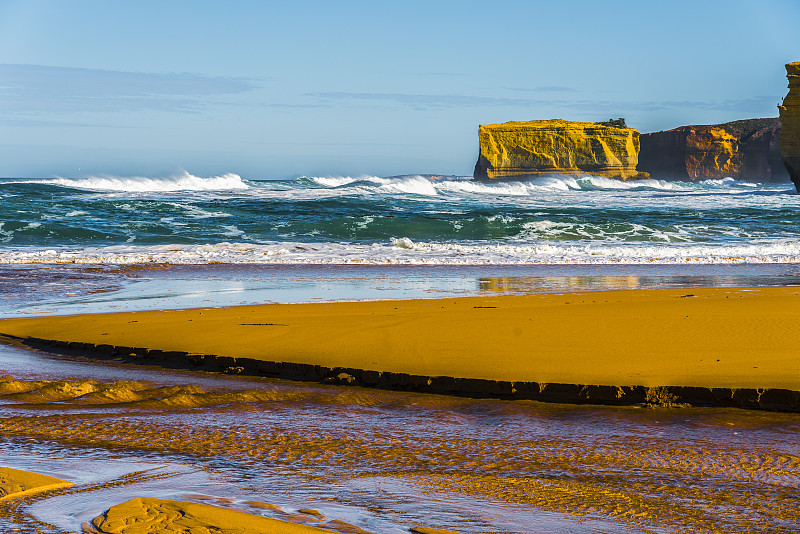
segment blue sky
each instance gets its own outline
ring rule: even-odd
[[[202,176],[233,172],[252,179],[321,175],[386,175],[416,173],[471,174],[477,154],[478,124],[550,118],[593,121],[622,116],[641,132],[773,115],[786,92],[784,63],[800,59],[800,2],[794,0],[605,1],[362,1],[228,2],[6,1],[0,0],[0,176],[162,175],[184,170]]]

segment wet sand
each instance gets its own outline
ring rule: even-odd
[[[154,532],[210,532],[244,534],[259,534],[268,532],[272,534],[303,534],[330,533],[330,530],[257,516],[239,511],[204,504],[149,498],[136,498],[112,507],[107,511],[93,520],[92,524],[83,526],[86,532],[94,534],[144,534]]]
[[[449,530],[418,528],[417,532],[528,532],[534,523],[544,532],[582,532],[739,531],[757,519],[777,532],[791,532],[798,519],[796,508],[786,506],[798,489],[797,415],[697,409],[667,410],[543,406],[538,403],[483,401],[322,385],[295,385],[244,378],[164,371],[165,382],[0,378],[1,429],[9,451],[30,448],[29,439],[90,465],[96,450],[109,458],[150,458],[201,466],[222,480],[214,490],[235,500],[230,506],[217,499],[211,518],[224,533],[231,513],[260,509],[239,493],[313,491],[293,497],[297,501],[325,498],[375,511],[405,532],[425,516]],[[218,362],[235,367],[245,360],[294,362],[341,369],[512,382],[669,385],[800,390],[798,288],[749,288],[603,292],[526,296],[276,305],[0,320],[0,332],[18,337],[174,352],[182,356],[215,354]],[[103,533],[103,522],[141,515],[146,524],[204,506],[174,488],[144,491],[146,482],[130,483],[128,493],[80,520],[89,521],[105,508],[93,528]],[[383,532],[366,519],[329,513],[328,529],[340,532]],[[265,510],[278,522],[305,514],[300,532],[323,526],[300,508],[283,505]],[[81,492],[109,492],[102,485],[55,497],[84,513],[92,506],[81,500]],[[117,362],[82,362],[110,374]],[[19,509],[40,516],[51,500]],[[162,371],[124,366],[133,376]],[[190,384],[195,380],[214,386],[210,389]],[[533,512],[559,515],[527,518]]]
[[[140,367],[114,362],[55,359],[47,372],[61,368],[74,379],[4,378],[0,382],[0,459],[13,468],[50,473],[77,485],[57,492],[0,502],[0,531],[78,532],[82,522],[89,522],[114,506],[141,497],[206,504],[345,533],[366,532],[400,534],[418,526],[468,533],[573,533],[749,532],[753,524],[764,525],[764,531],[793,533],[800,518],[795,502],[800,482],[800,447],[796,438],[800,421],[795,414],[721,408],[642,409],[463,398]],[[26,351],[34,374],[50,356],[38,351]],[[119,380],[108,380],[116,370]]]
[[[53,477],[37,473],[0,466],[0,501],[52,490],[66,488],[74,485],[73,483]]]
[[[451,377],[505,383],[552,383],[615,386],[733,388],[800,390],[800,288],[741,288],[641,290],[540,295],[266,305],[13,319],[0,320],[0,333],[19,337],[82,343],[91,348],[115,346],[147,354],[146,350],[214,356],[233,370],[244,361],[285,362],[338,369],[428,377]]]
[[[334,530],[341,533],[369,534],[361,528],[336,520],[327,522],[324,515],[315,510],[304,510],[302,516],[294,516],[292,521],[286,521],[254,515],[241,510],[201,503],[139,497],[113,506],[82,526],[82,531],[91,534],[143,534],[151,532],[209,532],[245,534],[257,534],[268,532],[275,534],[309,534],[330,532]],[[72,487],[75,483],[42,474],[0,466],[0,501],[20,498],[25,496]],[[280,508],[267,503],[247,502],[248,506],[254,509],[274,509],[280,513]],[[317,521],[323,528],[306,525],[303,521]]]

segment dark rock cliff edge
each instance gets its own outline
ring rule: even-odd
[[[783,123],[780,142],[780,147],[784,164],[792,181],[800,193],[800,62],[793,62],[786,65],[789,91],[779,109],[781,119]]]
[[[787,181],[789,177],[784,167],[779,146],[779,139],[781,132],[781,118],[763,118],[742,120],[716,125],[694,125],[640,135],[641,147],[638,160],[638,170],[648,172],[653,178],[669,180],[696,181],[729,177],[756,182],[778,182]]]

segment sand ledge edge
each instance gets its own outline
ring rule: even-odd
[[[32,471],[12,468],[0,465],[0,487],[5,491],[0,491],[0,501],[8,501],[37,494],[73,487],[76,483]],[[18,486],[18,490],[8,493],[4,492],[9,489],[8,484]]]
[[[368,387],[380,389],[440,394],[474,398],[494,398],[508,400],[530,400],[555,403],[611,405],[618,406],[660,406],[664,407],[697,406],[727,407],[800,413],[800,391],[776,388],[741,388],[664,385],[660,386],[610,385],[498,381],[486,379],[445,376],[428,376],[354,368],[332,367],[291,362],[270,361],[136,347],[23,337],[0,333],[0,342],[27,347],[64,355],[148,365],[156,365],[166,368],[196,370],[320,383]]]

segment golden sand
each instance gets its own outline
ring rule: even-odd
[[[507,381],[553,382],[581,384],[800,389],[800,288],[787,287],[740,289],[677,289],[444,299],[263,305],[205,309],[135,312],[0,320],[0,333],[24,337],[136,347],[402,373]]]
[[[75,484],[53,477],[31,472],[4,467],[0,467],[0,501],[19,497],[35,493],[69,487]]]
[[[86,532],[108,534],[141,534],[158,532],[205,533],[214,532],[222,534],[298,534],[329,533],[332,531],[254,515],[226,508],[196,503],[148,498],[135,498],[124,503],[114,506],[84,527]]]

